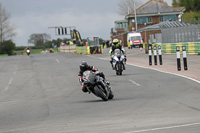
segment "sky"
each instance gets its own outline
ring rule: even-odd
[[[64,27],[75,26],[80,33],[82,38],[86,39],[88,37],[97,36],[105,40],[110,40],[110,32],[113,27],[116,20],[123,20],[125,16],[119,16],[117,10],[119,9],[118,4],[123,0],[0,0],[0,2],[10,15],[11,13],[10,22],[15,28],[15,32],[18,34],[13,38],[13,42],[18,46],[29,46],[28,41],[30,34],[38,34],[45,33],[50,35],[51,39],[64,38],[70,38],[70,35],[65,35],[59,36],[55,34],[55,28],[47,28],[49,27],[62,26]],[[170,6],[172,0],[165,0]],[[143,4],[149,0],[142,0]]]

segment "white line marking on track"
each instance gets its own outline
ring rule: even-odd
[[[102,58],[98,58],[102,60],[108,60],[103,58]]]
[[[17,69],[14,73],[13,71],[13,76],[12,76],[4,90],[8,90],[8,89],[12,82],[15,75],[16,75]]]
[[[59,63],[61,62],[57,59],[55,60]]]
[[[192,78],[190,77],[189,77],[182,75],[169,72],[167,72],[153,68],[150,68],[141,66],[128,63],[127,64],[129,65],[138,67],[148,69],[155,70],[160,72],[169,74],[174,75],[188,79],[196,82],[200,84],[200,81]]]
[[[200,81],[192,78],[190,77],[184,76],[182,75],[169,72],[167,72],[153,68],[150,68],[146,67],[133,64],[127,63],[125,64],[129,65],[134,66],[142,68],[149,69],[157,71],[164,73],[165,73],[178,76],[181,77],[191,80],[200,84]],[[107,59],[99,57],[96,57],[88,56],[94,58],[98,58],[102,60],[110,60],[108,59]]]
[[[13,76],[9,81],[8,85],[6,86],[5,90],[8,90],[9,86],[12,82],[13,80]]]
[[[4,90],[8,90],[9,86],[10,85],[7,85]]]
[[[125,133],[140,133],[144,132],[155,131],[169,129],[179,128],[183,127],[187,127],[191,126],[200,125],[200,123],[193,123],[189,124],[180,125],[165,127],[156,128],[141,130],[136,131],[124,132]]]
[[[137,86],[142,86],[140,84],[135,82],[136,81],[130,80],[128,80]]]
[[[184,76],[182,75],[169,72],[167,72],[153,68],[150,68],[146,67],[133,64],[127,63],[125,64],[129,65],[134,66],[147,69],[155,70],[160,72],[169,74],[174,75],[185,78],[191,80],[200,84],[200,81],[192,78],[190,77]],[[108,60],[110,59],[100,58],[99,59],[104,60]]]
[[[12,77],[9,82],[8,85],[10,85],[12,83],[13,79],[13,77]]]

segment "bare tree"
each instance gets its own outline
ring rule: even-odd
[[[28,43],[31,43],[35,45],[36,46],[45,46],[45,45],[51,38],[52,37],[48,34],[44,33],[40,34],[31,34],[29,38]]]
[[[14,26],[13,26],[9,23],[10,15],[6,10],[6,9],[2,7],[2,6],[0,2],[0,42],[3,42],[4,40],[8,40],[15,36],[17,34],[13,31],[15,30]]]
[[[141,0],[139,3],[138,0],[121,0],[118,4],[119,9],[118,10],[118,14],[124,16],[134,11],[135,10],[134,8],[134,4],[135,2],[135,7],[136,9],[143,4],[142,3]]]

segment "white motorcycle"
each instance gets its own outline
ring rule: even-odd
[[[116,70],[116,75],[122,75],[122,71],[125,70],[125,57],[123,53],[123,52],[118,49],[115,49],[115,53],[113,59],[112,65],[113,65],[115,72]]]

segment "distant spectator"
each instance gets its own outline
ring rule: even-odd
[[[84,43],[83,42],[79,43],[82,45],[80,46],[84,46]]]
[[[73,44],[76,44],[76,39],[73,39]]]
[[[123,47],[123,43],[122,40],[120,40],[120,43]]]
[[[105,41],[103,41],[103,49],[105,45]]]
[[[68,43],[71,45],[75,44],[71,41]]]
[[[107,39],[106,44],[107,49],[109,46],[109,41]]]
[[[112,45],[112,41],[110,39],[109,46],[110,48]]]
[[[62,42],[61,41],[60,46],[64,46],[66,44]]]

